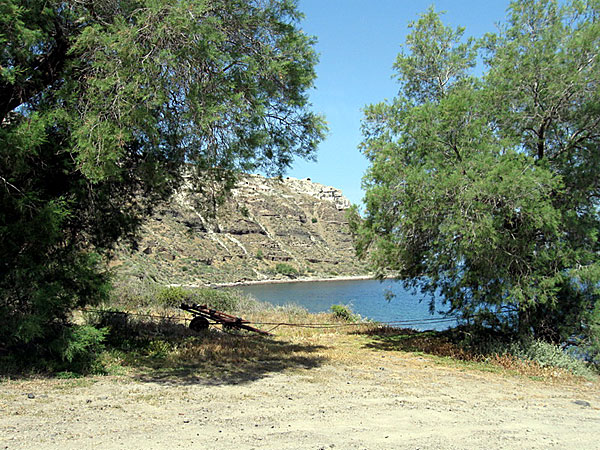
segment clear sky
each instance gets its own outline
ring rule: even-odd
[[[408,23],[415,19],[431,5],[438,11],[447,11],[442,20],[446,25],[466,27],[465,36],[479,37],[488,32],[496,31],[496,24],[504,21],[508,0],[440,0],[436,1],[402,0],[299,0],[299,8],[306,16],[301,26],[306,33],[318,37],[316,49],[320,55],[320,62],[316,69],[317,73],[316,88],[309,93],[314,110],[325,115],[330,129],[328,137],[319,147],[317,164],[298,159],[286,175],[298,178],[310,177],[313,181],[340,188],[352,203],[360,204],[362,200],[361,180],[367,168],[367,161],[357,148],[361,140],[360,124],[362,117],[362,110],[366,105],[393,98],[397,94],[398,86],[392,78],[393,73],[392,66],[408,31]]]

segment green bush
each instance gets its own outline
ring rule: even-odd
[[[237,310],[241,300],[241,296],[238,292],[230,290],[223,290],[207,288],[202,288],[194,291],[195,297],[197,299],[196,303],[206,304],[215,309],[227,312],[233,312]]]
[[[554,367],[564,369],[576,375],[588,377],[593,377],[596,372],[593,365],[587,363],[571,352],[565,350],[559,346],[540,340],[530,340],[518,341],[514,340],[513,335],[506,331],[493,333],[483,328],[477,327],[468,330],[458,342],[461,347],[470,352],[484,356],[497,355],[501,356],[510,355],[521,360],[534,362],[543,367]]]
[[[588,364],[574,356],[566,352],[559,346],[539,340],[533,340],[528,342],[516,343],[510,344],[506,352],[520,359],[533,361],[544,367],[554,367],[564,369],[576,375],[587,377],[593,377],[596,373]]]
[[[196,303],[193,299],[194,295],[192,291],[185,289],[181,287],[176,287],[168,286],[170,287],[165,287],[159,290],[156,295],[156,302],[159,306],[168,307],[179,307],[183,303],[189,301]]]
[[[287,276],[292,277],[298,276],[299,274],[298,270],[291,266],[291,265],[284,263],[278,263],[275,267],[275,273]]]
[[[107,306],[113,308],[117,307],[127,310],[143,307],[177,308],[183,303],[207,304],[215,309],[229,312],[249,309],[256,310],[258,301],[249,297],[234,289],[222,289],[173,286],[164,286],[143,280],[130,280],[127,282],[123,281],[115,287],[115,292]]]
[[[103,335],[101,330],[95,330],[88,327],[82,328],[72,323],[70,319],[72,310],[87,306],[95,306],[108,298],[108,293],[110,286],[108,273],[102,271],[100,256],[83,252],[75,253],[65,250],[61,264],[50,263],[42,254],[27,261],[28,267],[16,271],[10,276],[4,274],[0,275],[0,346],[3,350],[0,363],[2,370],[37,370],[55,372],[61,367],[71,365],[79,372],[87,372],[95,370],[92,366],[96,356],[96,349],[102,341]],[[55,252],[60,253],[61,248],[57,248]]]
[[[238,311],[241,307],[246,307],[253,302],[238,291],[229,289],[199,288],[165,287],[158,291],[155,303],[159,306],[177,308],[183,303],[204,304],[221,311],[230,312]]]
[[[331,305],[331,310],[334,316],[338,319],[344,320],[344,321],[353,323],[357,322],[361,320],[360,315],[353,313],[350,307],[345,305]]]
[[[313,224],[318,222],[318,219],[313,217],[311,220],[311,221]]]
[[[586,319],[586,324],[583,335],[579,344],[580,348],[595,365],[600,371],[600,302],[597,302],[594,309],[590,311]]]
[[[8,374],[25,373],[42,371],[64,377],[65,376],[76,377],[87,374],[101,374],[106,373],[100,359],[108,329],[104,328],[100,329],[89,325],[75,325],[70,324],[59,326],[50,326],[46,334],[53,337],[44,345],[34,342],[23,346],[6,355],[0,356],[0,374]]]
[[[61,337],[52,343],[62,360],[71,364],[76,361],[89,358],[93,359],[103,348],[102,344],[108,331],[104,328],[99,329],[89,325],[85,325],[64,328]]]
[[[113,284],[114,286],[109,299],[105,304],[114,307],[122,307],[126,309],[145,307],[155,304],[158,294],[164,287],[147,277],[142,279],[132,276],[116,276]]]

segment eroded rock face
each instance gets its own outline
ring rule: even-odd
[[[351,205],[348,199],[344,198],[342,191],[336,188],[330,186],[326,186],[312,182],[309,178],[301,180],[289,177],[282,181],[289,189],[299,194],[308,195],[317,199],[328,201],[334,204],[337,209],[341,211],[348,209]]]
[[[139,248],[144,250],[130,255],[123,253],[117,264],[122,275],[140,278],[147,277],[162,283],[215,283],[280,278],[286,278],[276,268],[277,264],[285,263],[300,273],[309,276],[329,276],[365,274],[365,267],[356,260],[345,212],[351,206],[340,190],[307,180],[266,178],[256,175],[244,175],[223,205],[219,207],[214,217],[208,217],[204,208],[198,205],[198,196],[190,187],[182,189],[169,204],[159,208],[155,216],[144,225],[143,238]]]

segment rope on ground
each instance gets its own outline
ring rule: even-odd
[[[401,320],[393,321],[360,322],[342,323],[302,323],[280,322],[255,322],[249,321],[244,323],[251,325],[275,326],[267,332],[271,332],[282,326],[290,327],[316,329],[330,329],[369,325],[388,326],[393,327],[438,324],[450,323],[456,321],[458,317],[454,316],[448,317],[439,317]],[[113,314],[154,318],[164,320],[182,321],[186,322],[190,320],[188,317],[167,316],[139,313],[133,313],[121,311],[102,310],[94,309],[84,309],[81,311],[109,314]]]
[[[86,312],[108,314],[122,315],[133,316],[148,317],[157,319],[168,320],[185,320],[187,321],[191,319],[183,317],[176,316],[160,315],[141,313],[135,313],[122,311],[108,310],[94,309],[84,308],[80,311]]]

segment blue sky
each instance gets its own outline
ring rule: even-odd
[[[367,161],[357,148],[361,140],[360,124],[362,117],[362,108],[369,104],[393,98],[397,94],[398,86],[392,78],[392,66],[408,31],[408,23],[415,19],[431,5],[438,11],[447,11],[442,19],[446,25],[466,27],[465,35],[479,37],[486,33],[495,31],[497,22],[503,22],[509,1],[492,0],[484,1],[467,0],[463,1],[375,0],[299,0],[299,8],[306,16],[300,27],[307,33],[318,38],[316,49],[320,55],[320,62],[316,69],[317,73],[316,88],[309,93],[314,110],[325,115],[330,129],[328,137],[319,147],[317,164],[297,159],[287,175],[298,178],[310,177],[313,181],[340,188],[352,203],[360,204],[362,200],[361,180],[367,168]]]

